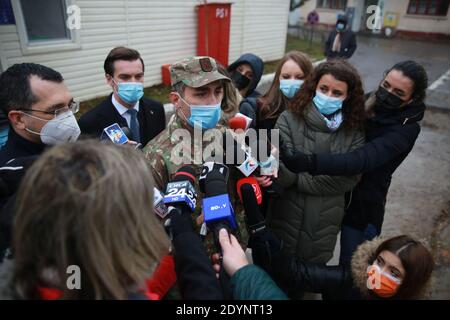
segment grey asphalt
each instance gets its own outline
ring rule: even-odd
[[[405,40],[378,38],[358,35],[357,40],[358,47],[354,55],[349,61],[356,66],[363,80],[364,84],[365,92],[373,91],[377,88],[382,78],[383,72],[398,62],[406,60],[413,60],[422,64],[425,68],[428,74],[430,88],[435,81],[440,79],[439,84],[428,91],[427,105],[437,107],[450,109],[450,71],[446,80],[441,78],[450,69],[450,43],[438,42],[425,42]]]

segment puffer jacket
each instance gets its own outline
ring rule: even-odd
[[[279,176],[279,183],[285,188],[281,197],[276,199],[269,204],[267,220],[269,226],[285,243],[290,253],[302,261],[318,263],[325,263],[331,259],[344,214],[345,200],[345,193],[353,188],[358,181],[359,176],[313,176],[307,173],[294,174],[285,168],[281,162]],[[336,131],[331,131],[323,118],[312,103],[305,109],[304,115],[301,119],[290,111],[283,111],[278,120],[276,126],[280,131],[280,137],[288,147],[303,151],[308,154],[317,153],[345,153],[364,145],[364,136],[361,130],[346,130],[341,127]]]
[[[286,300],[287,297],[274,282],[267,273],[257,266],[250,264],[238,270],[231,279],[232,292],[234,300]]]

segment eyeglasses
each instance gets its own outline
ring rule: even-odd
[[[74,114],[76,114],[79,110],[80,103],[76,101],[71,101],[68,106],[60,108],[56,110],[52,111],[47,111],[32,109],[18,109],[16,110],[30,111],[39,112],[50,115],[54,115],[54,117],[57,117],[59,115],[67,112],[70,111]]]

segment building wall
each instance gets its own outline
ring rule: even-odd
[[[435,33],[439,34],[450,35],[450,8],[446,17],[420,16],[407,14],[407,9],[409,4],[409,0],[384,0],[384,12],[399,12],[398,30],[422,33]],[[316,9],[320,17],[320,23],[323,24],[331,25],[335,24],[337,15],[341,10],[335,10],[316,8],[318,0],[308,0],[300,9],[300,19],[302,23],[306,22],[308,13],[315,9]],[[347,5],[349,7],[356,7],[360,9],[361,4],[366,2],[363,0],[348,0]],[[364,15],[367,7],[363,4],[363,10],[357,10],[360,15],[359,17],[355,17],[355,19],[361,19],[361,14]],[[364,29],[364,26],[361,25],[359,29]]]
[[[26,54],[22,52],[17,25],[0,25],[0,60],[3,70],[15,63],[28,62],[40,63],[61,71],[69,88],[77,99],[84,100],[108,94],[111,89],[105,84],[103,66],[104,58],[113,47],[121,45],[132,47],[140,52],[145,62],[145,85],[149,86],[161,83],[161,65],[172,63],[185,57],[195,55],[197,50],[197,20],[195,6],[204,2],[197,0],[74,0],[81,10],[80,48],[63,51],[34,54]],[[284,53],[289,7],[289,0],[236,0],[232,6],[229,57],[230,63],[245,52],[252,52],[260,56],[266,61],[280,59]],[[213,2],[230,2],[222,0]]]
[[[411,15],[407,14],[409,2],[408,0],[403,0],[399,1],[386,1],[385,7],[385,11],[398,12],[399,14],[399,19],[398,30],[415,32],[432,33],[437,33],[441,34],[450,35],[450,8],[446,17],[440,17]]]

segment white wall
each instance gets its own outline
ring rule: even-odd
[[[196,55],[197,45],[197,19],[195,6],[204,2],[196,0],[74,0],[81,10],[80,49],[27,55],[22,52],[16,25],[0,25],[0,60],[3,70],[15,63],[28,62],[40,63],[56,69],[62,73],[70,90],[77,99],[84,100],[108,94],[111,89],[105,84],[103,66],[104,58],[113,47],[123,45],[137,49],[141,54],[145,62],[145,86],[161,83],[161,65],[174,62],[188,56]],[[284,53],[289,9],[289,0],[235,0],[232,6],[229,58],[230,63],[245,52],[251,52],[261,56],[266,61],[280,59]],[[223,0],[213,2],[229,2]]]

